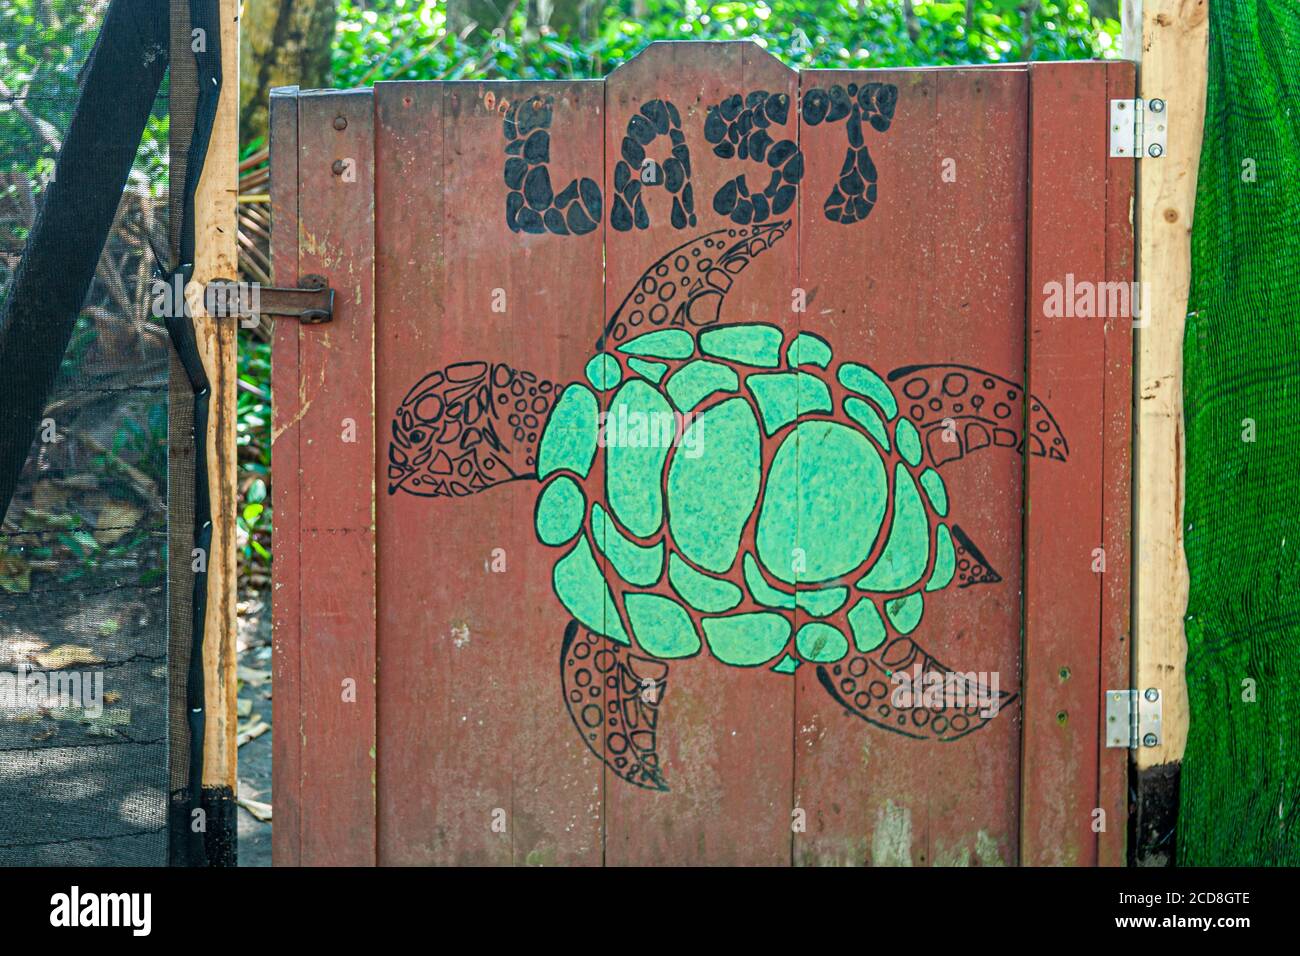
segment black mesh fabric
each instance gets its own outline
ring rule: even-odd
[[[195,116],[195,73],[192,56],[158,86],[171,49],[188,52],[189,4],[170,26],[165,0],[5,0],[0,13],[0,402],[0,466],[21,465],[0,529],[0,865],[157,865],[202,863],[202,840],[191,833],[196,763],[189,727],[194,691],[191,674],[195,487],[194,392],[161,313],[157,284],[182,248],[179,195]],[[104,123],[89,140],[77,138],[76,123],[96,123],[93,85],[109,82],[98,94],[152,99],[142,132],[127,122]],[[31,307],[32,261],[61,240],[69,263],[66,273],[45,263],[41,279],[52,291],[47,314]],[[106,152],[127,149],[135,156],[124,186],[108,162],[78,161],[70,153],[87,145]],[[24,441],[22,406],[34,389],[41,410],[34,440]],[[95,49],[98,36],[133,31],[127,57]],[[86,216],[67,221],[50,212],[57,186]],[[98,255],[87,289],[72,260]],[[47,388],[33,370],[51,358],[59,364]],[[80,309],[61,310],[58,294],[82,293]],[[178,26],[186,31],[183,48],[169,38]],[[107,202],[108,216],[96,217],[95,206]]]

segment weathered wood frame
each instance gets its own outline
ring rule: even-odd
[[[236,613],[237,567],[236,522],[238,503],[236,440],[237,362],[237,325],[233,320],[213,318],[196,307],[194,317],[197,346],[211,387],[209,429],[203,444],[210,484],[212,535],[209,555],[203,649],[205,708],[202,784],[205,794],[213,794],[233,827],[237,786],[236,705]],[[237,276],[236,220],[238,189],[238,89],[239,39],[238,0],[218,0],[221,30],[222,88],[204,166],[195,197],[195,260],[192,280],[201,288],[213,279]]]
[[[1133,688],[1158,688],[1163,696],[1163,737],[1158,747],[1140,747],[1134,754],[1137,776],[1133,858],[1141,861],[1158,852],[1168,863],[1178,804],[1178,772],[1188,736],[1189,708],[1185,674],[1186,642],[1183,626],[1188,597],[1188,572],[1183,548],[1184,450],[1182,355],[1191,271],[1191,231],[1205,110],[1208,57],[1208,0],[1126,0],[1123,27],[1124,56],[1138,62],[1139,97],[1164,99],[1168,105],[1167,147],[1162,158],[1139,160],[1135,220],[1139,276],[1146,313],[1136,333],[1135,381],[1133,651]]]

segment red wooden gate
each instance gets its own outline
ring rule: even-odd
[[[1131,63],[1068,63],[975,68],[793,72],[753,44],[656,43],[605,81],[381,83],[372,91],[276,92],[272,112],[275,271],[281,285],[315,273],[337,290],[333,324],[277,327],[275,350],[276,863],[1117,864],[1125,860],[1125,752],[1103,747],[1102,690],[1127,686],[1131,322],[1126,303],[1132,277],[1132,161],[1107,158],[1109,100],[1134,95]],[[692,409],[686,391],[720,389],[746,424],[705,411],[716,446],[691,466],[685,429],[661,455],[632,453],[609,434],[634,401],[641,407]],[[797,583],[764,558],[764,537],[782,527],[782,501],[793,513]],[[581,487],[577,546],[547,547],[575,487]],[[759,460],[766,478],[754,521],[734,522],[747,483]],[[920,553],[928,590],[880,584]],[[933,699],[895,697],[905,677],[945,679]],[[607,415],[598,436],[584,425],[592,394]],[[844,600],[868,576],[882,598]],[[889,526],[858,554],[854,530]],[[831,453],[875,442],[863,460]]]

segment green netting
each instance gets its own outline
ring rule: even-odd
[[[1179,858],[1181,865],[1300,865],[1300,504],[1300,169],[1300,5],[1294,0],[1215,0],[1212,4],[1208,99],[1194,223],[1192,288],[1184,347],[1187,427],[1186,548],[1191,580],[1187,627],[1191,731],[1182,771]]]

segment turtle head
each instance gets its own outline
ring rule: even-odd
[[[422,497],[464,497],[504,482],[535,477],[538,443],[549,412],[561,391],[556,384],[501,362],[465,361],[429,373],[412,387],[397,409],[392,422],[387,465],[388,495],[400,491]]]

